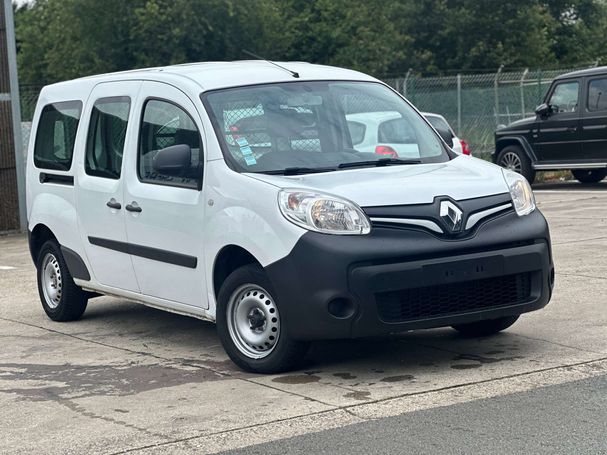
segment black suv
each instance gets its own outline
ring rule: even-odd
[[[495,163],[524,175],[530,183],[534,180],[536,171],[549,170],[571,170],[575,178],[583,183],[597,183],[607,176],[607,67],[600,67],[570,73],[559,76],[552,83],[542,104],[536,108],[536,117],[515,121],[506,127],[498,129],[495,134],[496,148],[492,158]]]

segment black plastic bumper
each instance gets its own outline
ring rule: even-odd
[[[288,256],[265,268],[279,300],[284,323],[294,338],[304,340],[359,337],[400,332],[408,330],[446,326],[519,314],[544,307],[550,300],[554,277],[548,226],[542,214],[537,210],[528,216],[520,217],[511,212],[484,223],[469,239],[443,239],[423,230],[374,228],[368,236],[334,236],[309,232],[302,237]],[[378,312],[378,299],[382,296],[405,293],[417,296],[417,304],[429,296],[442,303],[452,288],[458,290],[463,307],[446,307],[444,312],[425,309],[421,317],[401,320]],[[498,295],[502,299],[496,306],[490,301],[472,309],[464,297],[468,289],[475,292],[477,300],[482,300],[484,286],[492,286],[524,275],[526,282],[524,299],[516,301],[504,301],[504,293]],[[491,296],[492,288],[487,288],[487,295]]]

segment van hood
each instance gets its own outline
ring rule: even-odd
[[[351,200],[362,207],[419,204],[432,203],[437,196],[448,196],[455,200],[463,200],[509,192],[501,168],[485,161],[468,156],[461,156],[448,162],[443,163],[391,166],[355,169],[297,176],[282,176],[251,173],[246,175],[283,189],[304,189],[331,194]]]

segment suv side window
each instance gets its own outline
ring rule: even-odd
[[[192,188],[198,188],[202,175],[202,150],[200,133],[194,121],[189,114],[175,104],[165,101],[150,98],[144,105],[139,141],[138,164],[138,176],[141,181],[147,183],[160,184]],[[190,146],[191,156],[191,167],[182,175],[178,176],[162,174],[153,169],[153,160],[159,150],[176,145],[183,145]]]
[[[43,108],[38,125],[34,149],[34,165],[39,168],[68,171],[71,166],[76,135],[83,104],[79,101],[68,101],[49,104]]]
[[[597,111],[607,110],[607,78],[602,78],[600,79],[595,79],[590,81],[588,87],[588,94],[587,107],[588,111],[592,112]]]
[[[85,159],[85,172],[89,175],[113,179],[120,179],[123,155],[130,105],[130,97],[112,97],[97,100],[93,106],[87,139]]]
[[[555,113],[576,112],[578,108],[579,86],[579,82],[575,81],[570,82],[559,83],[555,88],[549,100],[548,104],[551,105]]]

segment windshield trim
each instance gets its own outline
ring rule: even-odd
[[[427,124],[438,139],[449,162],[457,156],[444,141],[424,115],[413,104],[394,88],[383,82],[378,80],[350,79],[297,79],[295,80],[245,84],[241,84],[208,90],[201,92],[199,96],[208,117],[212,125],[214,133],[219,144],[225,162],[229,168],[235,172],[246,174],[251,174],[264,173],[259,171],[253,171],[242,169],[230,152],[221,127],[208,100],[209,95],[235,89],[242,88],[267,87],[267,86],[278,85],[304,83],[353,83],[376,84],[387,88],[398,96]]]

